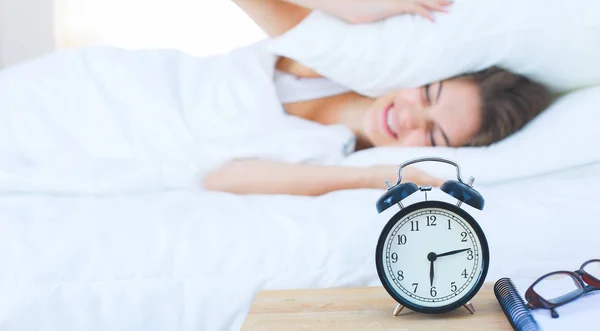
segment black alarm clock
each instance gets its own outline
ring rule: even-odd
[[[387,182],[388,190],[378,199],[376,206],[378,213],[398,205],[399,211],[392,216],[381,232],[376,248],[376,264],[378,275],[384,288],[397,303],[392,315],[397,316],[405,306],[420,313],[435,314],[444,313],[463,306],[472,314],[476,311],[470,302],[484,283],[489,268],[489,248],[485,235],[475,219],[460,206],[464,203],[481,211],[484,206],[484,198],[473,187],[474,177],[467,182],[462,181],[459,165],[453,161],[437,157],[426,157],[408,161],[399,166],[397,183],[393,186]],[[427,192],[432,190],[432,186],[418,186],[412,182],[402,183],[402,168],[415,163],[426,161],[442,162],[455,166],[457,171],[457,180],[447,180],[439,189],[449,195],[454,203],[427,199]],[[405,206],[401,201],[418,192],[423,192],[424,200]]]

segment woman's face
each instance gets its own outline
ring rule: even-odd
[[[458,78],[434,83],[423,87],[399,90],[376,100],[365,113],[363,121],[363,133],[371,145],[376,146],[445,146],[458,147],[463,146],[478,133],[481,123],[481,103],[478,86],[472,81]]]

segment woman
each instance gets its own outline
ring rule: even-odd
[[[374,100],[355,93],[324,78],[293,60],[269,55],[260,43],[252,47],[242,47],[225,56],[200,58],[169,50],[127,51],[109,47],[57,52],[0,72],[0,188],[15,191],[86,193],[163,188],[197,188],[200,182],[208,190],[245,194],[276,194],[319,195],[338,190],[358,188],[385,188],[384,179],[394,180],[398,166],[346,167],[335,164],[350,152],[377,146],[478,146],[493,143],[518,130],[548,105],[548,94],[544,88],[524,78],[496,68],[416,88],[397,91]],[[432,11],[446,11],[446,0],[289,0],[236,0],[238,4],[272,37],[280,35],[300,22],[313,9],[323,10],[353,22],[366,22],[404,13],[417,13],[429,18]],[[421,184],[440,185],[440,180],[410,167],[403,174],[403,179]]]
[[[377,146],[484,146],[500,140],[516,131],[547,107],[549,100],[548,92],[541,86],[525,78],[497,68],[491,68],[481,72],[435,83],[419,88],[400,90],[375,100],[347,91],[334,91],[332,95],[316,99],[283,101],[287,114],[327,125],[341,123],[352,129],[357,138],[356,150]],[[203,182],[208,189],[240,193],[276,193],[310,195],[318,195],[341,189],[366,188],[385,188],[384,180],[396,178],[397,166],[380,166],[365,168],[355,168],[338,166],[289,164],[256,160],[242,160],[229,163],[207,176]],[[324,1],[298,0],[236,0],[237,4],[271,37],[276,37],[294,26],[309,14],[311,10],[296,4],[323,10],[352,22],[367,22],[399,14],[418,14],[433,20],[431,13],[435,11],[445,12],[450,2],[445,0]],[[282,58],[277,62],[277,69],[306,79],[295,85],[310,84],[311,77],[320,82],[315,72],[290,59]],[[415,169],[407,169],[403,175],[403,180],[438,186],[442,181]]]

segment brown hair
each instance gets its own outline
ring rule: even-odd
[[[482,103],[481,107],[482,119],[480,131],[465,145],[470,146],[486,146],[499,141],[516,132],[528,123],[549,106],[551,102],[551,96],[549,92],[544,86],[525,77],[497,67],[492,67],[482,71],[461,76],[474,81],[479,86]]]

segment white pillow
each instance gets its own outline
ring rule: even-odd
[[[518,132],[495,144],[485,147],[446,148],[436,147],[403,148],[395,147],[381,147],[363,150],[350,155],[343,163],[344,165],[363,166],[382,164],[400,164],[410,159],[426,156],[435,156],[449,158],[459,163],[466,171],[465,176],[474,176],[479,184],[491,184],[545,174],[588,164],[600,162],[600,147],[598,141],[600,117],[600,85],[569,93],[556,100],[551,106]],[[446,165],[426,164],[419,167],[437,176],[446,178],[455,174],[455,169]]]
[[[437,14],[435,24],[418,16],[405,15],[370,24],[349,24],[320,12],[314,12],[298,25],[283,35],[271,41],[270,48],[275,54],[291,58],[317,71],[322,75],[365,95],[375,97],[400,88],[416,86],[497,65],[528,76],[546,85],[555,92],[563,92],[600,83],[600,0],[519,0],[485,1],[477,0],[455,0],[448,14]]]

